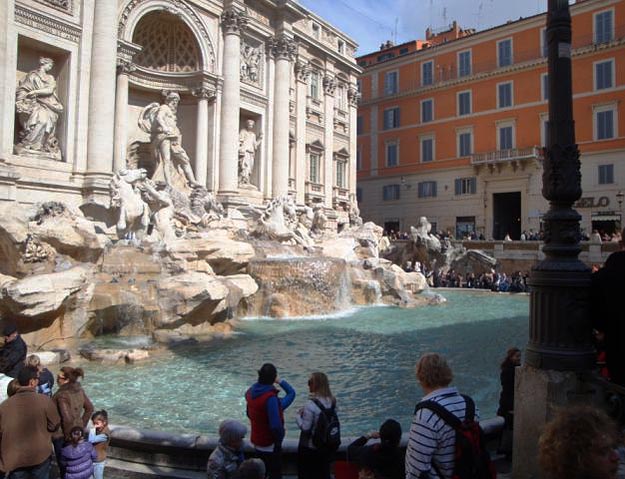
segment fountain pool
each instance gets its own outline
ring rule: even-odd
[[[232,418],[246,422],[244,392],[256,378],[256,371],[263,362],[274,362],[281,376],[288,380],[298,393],[294,403],[286,412],[287,437],[296,438],[298,434],[294,416],[307,397],[307,379],[310,372],[320,370],[328,374],[333,392],[337,396],[342,427],[344,435],[356,435],[374,429],[388,417],[396,418],[408,430],[414,405],[422,394],[415,380],[414,365],[420,353],[437,350],[447,356],[455,373],[454,384],[475,399],[483,418],[493,417],[497,408],[499,389],[499,365],[509,345],[524,347],[527,341],[528,296],[448,290],[441,293],[449,300],[441,305],[410,309],[387,307],[360,308],[333,317],[271,320],[251,319],[242,321],[238,332],[233,337],[200,345],[176,348],[145,363],[123,366],[90,363],[85,365],[86,377],[83,383],[96,408],[107,408],[112,423],[175,432],[215,434],[221,419]]]

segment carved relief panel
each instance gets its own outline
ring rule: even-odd
[[[262,89],[263,84],[265,57],[265,50],[264,43],[254,39],[248,38],[242,38],[241,45],[241,59],[240,82]]]

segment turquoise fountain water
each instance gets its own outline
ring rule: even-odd
[[[307,379],[310,372],[319,370],[327,373],[337,399],[344,435],[355,435],[374,429],[387,418],[396,418],[407,431],[415,402],[423,395],[414,378],[414,365],[420,353],[437,350],[447,356],[455,373],[454,384],[475,399],[483,418],[493,417],[496,413],[499,390],[499,365],[509,345],[524,347],[527,341],[528,297],[485,292],[443,291],[448,302],[442,305],[411,309],[376,307],[357,309],[334,317],[272,320],[254,319],[244,320],[239,331],[234,337],[201,345],[176,349],[146,363],[124,366],[86,364],[85,388],[97,408],[107,409],[113,423],[166,431],[215,434],[221,419],[233,418],[246,422],[244,392],[256,378],[256,371],[263,362],[274,362],[281,376],[297,389],[298,396],[286,415],[287,437],[297,437],[294,415],[307,397]]]

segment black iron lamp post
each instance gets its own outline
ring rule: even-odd
[[[580,250],[580,215],[572,208],[573,204],[581,195],[580,153],[575,142],[572,99],[571,60],[571,19],[568,0],[549,0],[547,21],[549,92],[549,138],[545,153],[542,194],[549,202],[549,209],[544,218],[544,248],[545,259],[533,268],[530,277],[531,294],[530,299],[530,336],[526,354],[526,363],[534,368],[566,371],[578,371],[590,369],[594,366],[595,356],[592,340],[589,307],[590,270],[578,257]]]
[[[625,195],[620,189],[616,195],[616,196],[619,207],[619,213],[621,213],[622,209],[622,205]]]

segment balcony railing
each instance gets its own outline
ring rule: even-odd
[[[416,78],[410,79],[400,78],[400,87],[390,91],[385,89],[381,83],[377,92],[363,93],[361,102],[366,103],[381,98],[396,96],[419,91],[420,89],[432,88],[448,82],[472,77],[480,74],[509,69],[521,64],[539,61],[546,61],[547,51],[546,45],[544,48],[537,48],[525,50],[514,50],[511,65],[499,66],[496,59],[484,62],[472,63],[470,74],[466,75],[460,75],[455,64],[446,65],[435,63],[435,70],[433,76],[432,83],[424,85]],[[607,45],[621,43],[625,38],[625,25],[616,25],[612,40],[597,42],[594,35],[584,35],[573,38],[572,46],[573,52],[590,47],[597,48]],[[435,46],[428,49],[433,50],[441,46]],[[460,42],[458,49],[462,48]]]
[[[529,160],[534,159],[539,160],[543,160],[542,148],[535,146],[525,148],[521,148],[498,150],[489,152],[472,154],[470,161],[472,165],[484,165],[500,163],[506,163],[523,160]]]
[[[310,181],[306,181],[305,190],[306,200],[311,199],[323,199],[325,195],[325,188],[323,184],[315,183]]]

